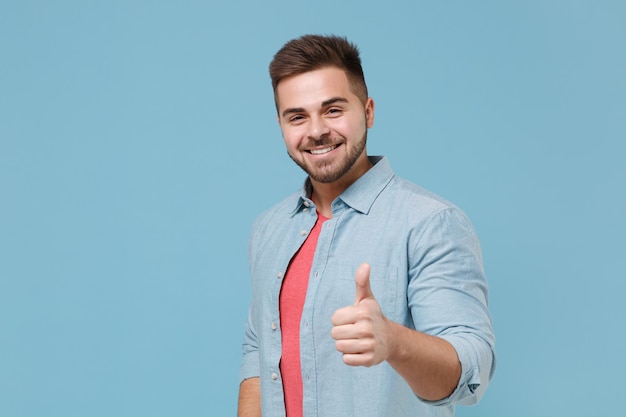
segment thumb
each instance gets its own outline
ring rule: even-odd
[[[355,274],[356,295],[355,296],[355,306],[365,299],[370,298],[374,298],[373,294],[370,287],[370,264],[364,263],[360,265]]]

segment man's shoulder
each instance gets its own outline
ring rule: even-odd
[[[456,205],[443,197],[415,183],[399,176],[395,176],[387,188],[391,198],[397,202],[414,208],[419,207],[436,211],[450,209],[450,208],[459,209]]]
[[[475,233],[470,220],[465,212],[455,204],[437,194],[403,178],[395,177],[386,189],[385,201],[377,208],[377,212],[393,218],[399,226],[420,231],[417,235],[421,235],[429,230],[434,231],[446,230],[450,233],[457,230],[465,236]]]
[[[302,194],[301,191],[296,191],[282,200],[261,212],[256,218],[253,224],[253,230],[264,224],[270,224],[276,221],[280,221],[292,215]]]

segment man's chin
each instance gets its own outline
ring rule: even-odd
[[[328,169],[326,170],[317,170],[305,169],[305,171],[313,181],[320,183],[327,184],[332,183],[340,179],[347,171],[346,169],[342,170],[338,170],[336,169],[332,170]]]

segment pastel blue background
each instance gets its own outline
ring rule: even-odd
[[[608,416],[621,414],[626,345],[625,306],[626,204],[624,142],[626,138],[626,3],[622,1],[325,1],[1,1],[0,6],[0,416],[222,416],[235,415],[241,336],[249,295],[246,254],[247,233],[254,216],[300,186],[304,176],[287,157],[276,122],[267,67],[272,56],[288,39],[308,32],[346,35],[360,46],[370,92],[377,104],[376,125],[370,132],[369,153],[387,155],[397,173],[454,201],[468,212],[481,238],[491,291],[491,304],[498,340],[499,365],[496,376],[480,406],[458,409],[458,416]]]

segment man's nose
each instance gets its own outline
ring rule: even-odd
[[[310,119],[309,132],[309,136],[311,139],[318,140],[327,137],[330,133],[330,129],[322,117],[313,117]]]

